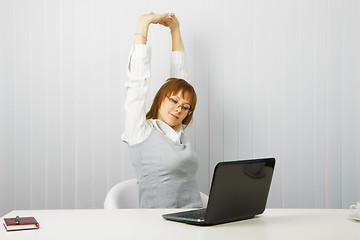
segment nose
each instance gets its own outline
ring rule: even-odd
[[[176,111],[180,112],[182,109],[182,107],[179,103],[176,107]]]

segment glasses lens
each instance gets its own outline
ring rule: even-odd
[[[177,104],[178,103],[175,99],[169,98],[169,101],[173,104]]]
[[[182,106],[184,105],[178,104],[180,103],[176,100],[170,97],[166,96],[170,102],[171,103],[174,105],[177,105],[177,107],[181,107],[182,110],[189,115],[191,114],[190,106],[188,105]]]

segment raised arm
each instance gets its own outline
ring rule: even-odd
[[[170,13],[172,14],[168,14],[168,18],[166,18],[166,23],[170,29],[171,34],[172,38],[172,51],[184,51],[184,47],[183,42],[181,37],[180,28],[180,24],[177,18],[174,13]],[[170,20],[167,19],[171,18],[170,19]]]
[[[169,27],[172,38],[172,49],[170,73],[170,77],[173,78],[178,78],[183,79],[188,81],[188,74],[187,67],[186,54],[184,50],[184,47],[180,31],[180,24],[175,14],[172,13],[168,15],[171,19],[171,21],[167,21],[166,23]]]
[[[150,46],[146,44],[148,35],[149,24],[160,24],[168,27],[168,23],[173,23],[173,21],[168,13],[160,14],[150,13],[141,16],[138,20],[134,37],[133,45],[129,59],[127,75],[130,79],[125,83],[126,89],[126,97],[124,106],[126,115],[125,116],[125,130],[122,139],[130,145],[138,143],[144,140],[151,131],[151,126],[147,125],[145,103],[147,91],[147,83],[145,80],[150,77],[151,51]]]

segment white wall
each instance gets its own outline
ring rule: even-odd
[[[278,160],[268,204],[268,207],[346,208],[360,198],[360,56],[359,0],[329,0],[183,1],[173,1],[59,0],[2,0],[0,7],[0,216],[14,209],[73,208],[101,208],[106,192],[117,182],[134,176],[126,146],[120,139],[124,122],[124,93],[125,69],[138,15],[151,11],[160,12],[174,11],[180,19],[184,43],[188,54],[190,78],[197,91],[199,99],[194,121],[188,132],[201,162],[198,180],[203,191],[208,191],[213,168],[218,161],[273,156]],[[170,40],[169,32],[161,26],[150,26],[149,42],[153,48],[153,70],[148,103],[168,75]]]

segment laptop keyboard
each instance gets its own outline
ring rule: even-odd
[[[195,210],[184,212],[178,214],[177,216],[181,218],[196,219],[205,220],[206,212],[206,208],[202,208],[204,209]]]

